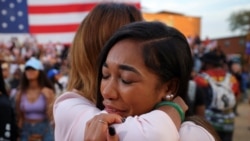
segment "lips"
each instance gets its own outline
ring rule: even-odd
[[[112,107],[114,106],[107,105],[103,105],[105,106],[105,110],[109,113],[117,114],[123,116],[125,112],[124,110],[120,110],[116,108]]]

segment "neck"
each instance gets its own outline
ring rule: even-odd
[[[29,87],[31,89],[35,89],[40,88],[39,84],[37,80],[30,80]]]

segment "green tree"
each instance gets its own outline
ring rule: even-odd
[[[230,15],[228,19],[229,21],[230,30],[232,31],[236,31],[236,30],[240,31],[243,35],[246,35],[249,31],[250,33],[250,10],[242,10],[240,11],[234,12]]]

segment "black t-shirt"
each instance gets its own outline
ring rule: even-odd
[[[17,139],[18,134],[18,130],[15,117],[14,111],[12,107],[11,102],[8,97],[9,96],[0,93],[0,114],[1,118],[0,123],[0,138],[1,138],[5,140],[16,141]]]

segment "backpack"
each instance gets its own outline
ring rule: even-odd
[[[15,141],[17,140],[18,132],[18,128],[16,122],[14,111],[10,100],[8,96],[5,94],[0,93],[0,113],[1,117],[0,124],[0,140],[9,141]]]
[[[236,102],[236,100],[233,90],[232,92],[230,81],[231,75],[230,73],[226,73],[224,80],[220,82],[218,82],[212,79],[208,74],[204,73],[204,77],[208,82],[212,90],[212,99],[210,104],[208,108],[215,109],[221,111],[225,111],[231,109],[235,106]]]

